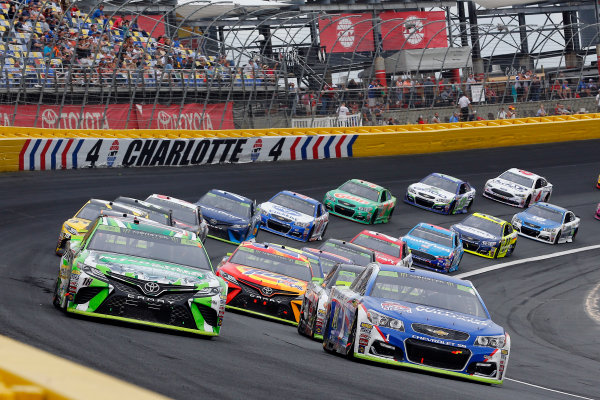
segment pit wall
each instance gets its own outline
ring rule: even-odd
[[[600,113],[548,117],[438,124],[297,129],[230,130],[208,131],[162,130],[53,130],[37,128],[0,127],[0,171],[69,169],[95,167],[179,166],[225,163],[238,163],[354,157],[364,157],[427,153],[592,139],[600,139]]]

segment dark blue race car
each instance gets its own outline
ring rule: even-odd
[[[411,251],[413,264],[420,267],[431,269],[438,272],[452,272],[458,269],[459,265],[464,253],[463,246],[458,233],[438,226],[425,223],[418,223],[403,239],[407,244]]]
[[[201,208],[204,218],[207,222],[209,231],[208,236],[212,238],[231,243],[238,244],[246,240],[250,240],[256,236],[259,228],[260,222],[259,216],[255,214],[255,202],[245,197],[222,190],[212,189],[200,198],[196,203]]]
[[[357,277],[349,287],[341,286],[332,287],[324,321],[323,338],[323,348],[328,352],[337,352],[347,356],[388,364],[409,367],[494,384],[502,384],[510,353],[510,338],[503,328],[493,322],[482,300],[471,282],[427,271],[410,268],[372,263]]]

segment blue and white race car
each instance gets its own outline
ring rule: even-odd
[[[195,204],[201,208],[202,214],[208,225],[208,236],[212,238],[236,244],[255,238],[259,229],[260,221],[259,216],[255,214],[255,202],[243,196],[222,190],[212,189],[201,197]]]
[[[324,321],[323,338],[323,349],[328,352],[337,352],[346,356],[393,365],[408,367],[493,384],[502,384],[505,375],[510,353],[510,335],[501,327],[493,322],[481,298],[471,282],[431,272],[402,267],[374,263],[369,265],[354,281],[349,287],[341,286],[332,287]]]
[[[432,211],[443,214],[448,214],[467,213],[469,208],[472,204],[476,191],[469,183],[445,174],[436,173],[432,173],[417,183],[411,184],[408,188],[404,201],[409,204]]]
[[[312,198],[290,191],[282,191],[271,198],[270,200],[259,205],[257,210],[261,219],[261,229],[292,239],[307,242],[305,241],[321,240],[325,233],[329,218],[329,214],[325,209],[322,203]]]
[[[425,223],[418,223],[403,239],[407,244],[411,251],[413,264],[417,266],[433,270],[439,272],[452,272],[457,270],[464,253],[463,246],[458,233],[441,227]]]
[[[560,243],[571,242],[575,239],[580,222],[580,218],[576,216],[573,212],[558,206],[543,202],[539,202],[524,211],[513,216],[512,224],[516,231],[521,235],[539,241],[556,244]]]

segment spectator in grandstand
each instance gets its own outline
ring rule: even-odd
[[[402,77],[399,76],[394,83],[394,86],[396,98],[395,103],[397,106],[401,106],[402,104],[403,99],[402,94],[403,96],[402,86],[403,82]]]
[[[425,80],[424,85],[425,107],[431,107],[433,103],[434,97],[434,88],[435,86],[433,82],[431,77],[427,77],[426,82]]]
[[[377,125],[382,125],[383,123],[383,108],[381,104],[379,103],[377,103],[374,108],[373,111],[374,118]]]
[[[361,107],[361,112],[363,123],[364,124],[370,125],[372,123],[373,119],[371,109],[368,104],[368,102],[364,102],[362,108]]]
[[[469,116],[469,121],[480,121],[485,119],[477,114],[477,110],[473,110],[471,114]]]
[[[103,20],[106,18],[103,9],[104,11],[104,4],[100,4],[93,13],[92,12],[91,18],[95,20],[101,19]]]
[[[468,95],[472,96],[471,87],[472,84],[476,84],[477,82],[475,79],[473,74],[469,74],[466,80],[466,90],[465,90]]]
[[[517,111],[515,107],[515,106],[512,105],[508,107],[508,111],[506,114],[506,119],[513,119],[517,118],[516,115]]]
[[[485,98],[488,104],[495,104],[497,100],[497,95],[494,89],[488,84],[485,89]]]
[[[461,118],[459,119],[462,121],[467,121],[469,113],[469,109],[470,111],[472,109],[471,102],[465,93],[459,99],[457,103],[458,108],[459,106]]]
[[[540,106],[536,114],[537,117],[545,117],[547,114],[543,104],[540,104]]]
[[[417,120],[417,124],[425,124],[427,123],[423,116],[424,115],[419,115],[418,119]]]
[[[507,114],[504,108],[505,107],[501,107],[497,114],[497,119],[505,119],[507,118]]]
[[[449,122],[452,123],[459,122],[459,114],[458,112],[454,112],[452,116],[449,118]]]
[[[597,112],[600,113],[600,90],[596,96],[596,102],[597,108]]]
[[[441,121],[439,117],[439,113],[437,112],[435,112],[433,117],[431,119],[431,123],[441,123]]]
[[[338,108],[337,110],[338,116],[338,125],[341,126],[347,126],[347,121],[350,110],[346,107],[345,102],[342,102]]]
[[[530,87],[530,100],[533,101],[538,101],[540,100],[541,88],[541,81],[539,76],[534,74],[532,77]]]
[[[376,105],[378,96],[377,91],[378,82],[376,80],[372,80],[368,87],[367,95],[368,101],[368,106],[372,108]]]

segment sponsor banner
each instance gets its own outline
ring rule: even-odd
[[[374,51],[374,46],[372,17],[371,13],[359,13],[355,14],[338,14],[323,17],[319,19],[320,39],[321,46],[324,46],[328,53],[358,52],[369,51]]]
[[[165,21],[166,13],[161,15],[128,15],[124,16],[124,19],[133,22],[137,23],[139,30],[143,30],[147,32],[152,38],[158,39],[165,34]]]
[[[182,129],[197,130],[234,129],[232,103],[221,103],[219,104],[193,104],[165,106],[161,105],[137,105],[122,104],[77,106],[67,105],[63,106],[55,105],[21,105],[17,107],[8,105],[0,105],[0,126],[34,127],[56,129],[164,129],[175,130]]]
[[[40,170],[100,167],[183,166],[208,164],[262,162],[285,160],[298,160],[353,157],[353,147],[358,135],[332,135],[327,136],[258,137],[252,138],[221,138],[175,139],[68,139],[27,139],[19,154],[19,170]]]
[[[137,123],[140,128],[152,129],[173,130],[183,129],[188,130],[234,129],[232,103],[206,104],[207,105],[194,103],[192,104],[166,106],[162,105],[136,105],[137,115]]]
[[[379,14],[382,21],[381,25],[382,43],[383,50],[398,50],[413,49],[436,48],[443,48],[448,47],[446,28],[445,11],[417,12],[402,12],[386,11]]]

